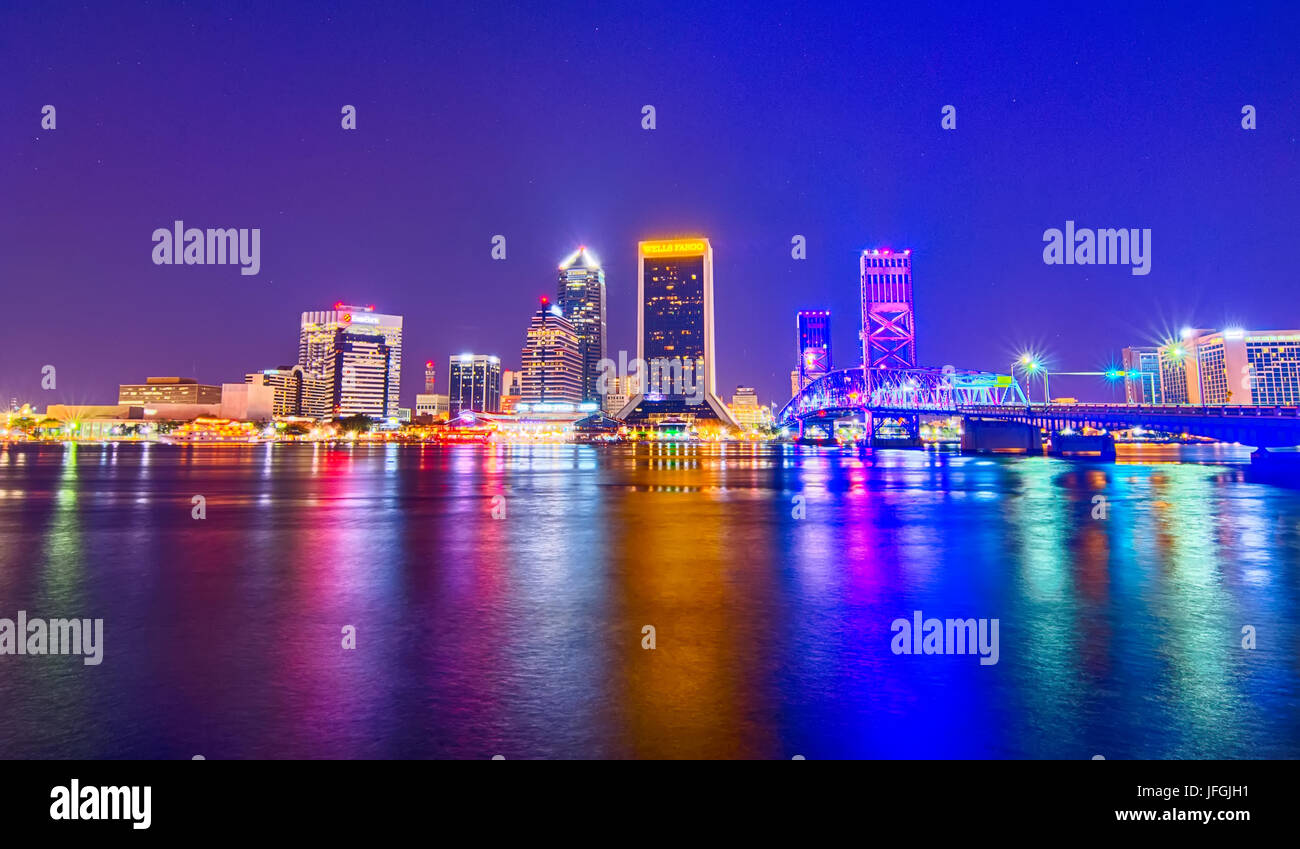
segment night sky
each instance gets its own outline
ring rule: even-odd
[[[1149,343],[1184,325],[1300,328],[1296,257],[1300,219],[1300,17],[1297,5],[1017,4],[1001,13],[915,4],[473,4],[62,4],[6,0],[0,7],[0,278],[7,313],[0,365],[0,402],[15,394],[34,403],[116,403],[116,384],[171,374],[217,383],[296,359],[298,314],[343,300],[405,315],[403,406],[413,406],[425,359],[435,359],[443,392],[449,353],[495,353],[514,369],[538,295],[554,295],[557,262],[585,243],[607,267],[610,351],[634,350],[637,239],[701,233],[714,244],[718,388],[727,401],[737,383],[757,385],[763,401],[785,401],[795,357],[794,314],[800,308],[832,310],[836,366],[859,363],[858,254],[865,247],[912,248],[921,363],[1003,371],[1022,346],[1038,347],[1059,371],[1104,369],[1125,345]],[[151,232],[181,218],[191,227],[261,227],[261,274],[241,277],[237,266],[153,266]],[[1152,272],[1140,278],[1122,266],[1044,266],[1042,232],[1072,219],[1081,227],[1152,228]],[[1052,381],[1053,395],[1109,398],[1097,379]],[[358,107],[358,130],[340,129],[342,104]],[[40,129],[42,105],[57,106],[57,130]],[[1258,108],[1258,130],[1241,129],[1242,105]],[[807,237],[808,260],[790,258],[792,235]],[[57,390],[39,388],[44,364],[57,366]],[[507,236],[507,260],[490,259],[493,235]],[[944,104],[957,106],[957,129],[939,128]],[[657,107],[657,130],[641,129],[642,105]]]

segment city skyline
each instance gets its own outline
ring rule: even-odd
[[[56,36],[60,15],[22,21],[28,37],[0,58],[11,86],[0,142],[0,188],[10,200],[0,221],[0,255],[21,312],[49,320],[16,322],[0,378],[0,392],[64,402],[88,401],[144,374],[182,374],[212,383],[289,360],[280,340],[296,310],[337,300],[381,304],[409,320],[404,346],[420,362],[474,349],[512,356],[536,296],[554,291],[554,266],[573,245],[591,245],[607,273],[610,352],[635,340],[635,242],[650,233],[707,232],[716,251],[719,386],[753,385],[766,400],[783,396],[791,367],[786,346],[770,346],[800,308],[854,315],[857,256],[874,245],[911,246],[919,264],[920,362],[997,369],[1023,346],[1055,354],[1062,370],[1096,370],[1125,347],[1156,343],[1181,326],[1296,326],[1281,296],[1295,283],[1288,222],[1294,218],[1300,95],[1288,84],[1297,16],[1278,14],[1264,33],[1225,8],[1172,22],[1149,10],[1126,10],[1123,18],[1143,31],[1143,50],[1095,53],[1093,41],[1066,39],[1048,10],[1020,9],[1013,35],[1001,16],[966,9],[875,15],[867,31],[842,26],[850,7],[831,7],[738,19],[706,16],[684,45],[671,20],[562,7],[546,14],[492,8],[435,15],[416,7],[382,19],[348,11],[327,22],[270,9],[255,22],[199,13],[210,41],[191,36],[179,10],[148,16],[87,11],[77,39]],[[1042,233],[1070,219],[1084,226],[1134,226],[1152,230],[1151,274],[1134,278],[1125,267],[1044,265]],[[229,266],[152,265],[150,233],[172,223],[261,229],[259,274]],[[509,88],[491,60],[497,48],[542,71],[524,89]],[[287,81],[272,43],[300,44],[299,66],[321,72]],[[582,32],[590,43],[582,55],[557,63],[546,45]],[[835,323],[834,349],[857,347],[855,322]],[[1078,26],[1101,32],[1115,8],[1084,11]],[[226,38],[250,41],[237,61],[212,46]],[[59,366],[58,390],[40,392],[41,366]],[[113,46],[138,40],[160,46],[145,59]],[[455,36],[487,28],[495,32],[492,49]],[[58,130],[39,129],[40,107],[58,106]],[[341,105],[357,106],[357,130],[339,128]],[[1241,128],[1242,105],[1258,107],[1258,129]],[[420,383],[403,379],[401,406],[411,408]],[[641,129],[641,108],[657,107],[656,129]],[[506,236],[506,260],[491,259],[493,236]],[[956,106],[956,129],[941,129],[942,107]],[[791,258],[792,237],[806,238],[807,259]],[[194,101],[193,91],[219,91],[214,107]],[[418,49],[404,34],[426,33]],[[362,61],[336,63],[340,50]]]
[[[681,2],[645,8],[584,2],[52,5],[13,0],[0,8],[0,282],[8,296],[0,388],[0,753],[15,761],[13,801],[18,819],[164,832],[208,822],[294,827],[295,806],[228,778],[234,762],[271,760],[316,774],[386,760],[780,760],[797,775],[833,759],[879,763],[893,820],[934,809],[935,794],[901,786],[894,773],[1006,760],[1106,763],[1005,802],[1009,823],[1031,809],[1085,823],[1269,821],[1283,785],[1250,776],[1194,783],[1207,764],[1300,758],[1300,336],[1294,226],[1300,222],[1300,4],[1161,6],[1105,0],[1065,11],[1040,4]],[[358,813],[350,783],[324,778],[285,785]],[[968,788],[937,797],[987,817],[990,802]],[[1169,783],[1125,778],[1124,763],[1176,774]]]
[[[402,343],[404,314],[375,314],[375,304],[350,305],[338,300],[327,310],[300,312],[298,350],[298,370],[306,369],[309,376],[313,373],[313,366],[324,366],[327,353],[338,330],[352,323],[354,310],[376,327],[360,326],[364,333],[379,333],[395,346],[396,354],[388,369],[390,381],[401,382],[400,362]],[[1244,327],[1235,324],[1216,327],[1198,327],[1184,326],[1175,333],[1171,331],[1163,337],[1126,345],[1114,352],[1107,352],[1101,357],[1094,357],[1095,362],[1106,361],[1106,369],[1123,377],[1125,369],[1132,370],[1130,358],[1136,358],[1138,351],[1152,354],[1159,370],[1168,379],[1171,373],[1170,355],[1184,356],[1196,350],[1194,343],[1186,350],[1182,349],[1197,338],[1227,335],[1240,341],[1244,334],[1273,333],[1296,334],[1300,331],[1277,331],[1262,327]],[[863,345],[871,300],[868,296],[868,267],[881,266],[881,271],[888,271],[883,266],[890,261],[891,249],[864,249],[859,256],[859,277],[861,316],[864,323],[859,325],[860,333],[856,350],[859,356],[854,363],[835,363],[837,369],[860,366],[866,350]],[[924,334],[916,333],[912,313],[913,298],[911,276],[912,249],[897,252],[903,273],[897,279],[897,286],[906,293],[904,314],[910,331],[898,338],[905,340],[908,350],[914,352],[921,347]],[[427,360],[425,372],[420,375],[420,387],[408,393],[404,387],[399,387],[400,402],[388,401],[386,407],[387,415],[371,418],[395,418],[398,409],[403,408],[414,412],[417,406],[416,397],[428,391],[429,377],[433,360]],[[1034,356],[1036,363],[1029,373],[1017,372],[1017,376],[1027,392],[1032,392],[1035,376],[1044,368],[1053,369],[1052,361],[1060,358],[1047,350],[1024,348],[1016,355],[1022,357]],[[603,268],[590,257],[589,250],[585,245],[572,252],[560,263],[559,292],[563,295],[568,267],[580,258],[599,275],[599,290],[603,301],[605,282]],[[1116,393],[1116,382],[1112,380],[1106,383],[1093,379],[1083,383],[1085,396],[1090,393],[1100,399],[1108,391],[1113,397]],[[515,369],[505,369],[510,359],[494,354],[475,354],[475,358],[492,356],[504,373],[523,370],[524,365],[522,355]],[[805,316],[822,316],[829,320],[829,311],[801,309],[795,312],[801,338]],[[1118,384],[1123,396],[1133,402],[1133,378],[1129,377]],[[276,367],[258,367],[246,373],[250,378],[255,374],[268,374],[292,367],[283,365]],[[1181,394],[1173,397],[1182,399],[1170,403],[1192,403],[1192,398],[1200,398],[1200,392],[1184,389]],[[1172,371],[1181,374],[1185,369],[1190,374],[1196,371],[1193,362],[1172,362]],[[772,403],[780,406],[790,397],[779,389],[772,396]],[[0,393],[22,401],[41,400],[43,394],[24,397],[10,392]],[[1077,379],[1085,373],[1091,378],[1106,376],[1104,372],[1065,372],[1066,376],[1075,375]],[[216,385],[222,383],[229,371],[239,372],[237,367],[229,367],[214,377]],[[543,295],[543,307],[564,315],[559,305],[551,306],[549,296]],[[196,375],[183,375],[184,379],[207,385],[212,382]],[[456,362],[465,356],[464,352],[448,354],[447,358],[454,369]],[[892,357],[899,361],[888,367],[908,367],[906,358]],[[795,373],[790,376],[792,380],[796,380],[801,361],[794,359]],[[619,348],[635,353],[638,339],[633,338],[629,348]],[[603,349],[608,341],[603,330],[599,334],[600,345]],[[310,341],[315,335],[324,339],[327,335],[331,341],[314,343]],[[703,240],[709,251],[709,266],[712,267],[712,251],[707,238]],[[911,365],[936,365],[917,358]],[[873,277],[874,281],[884,281],[887,289],[889,277]],[[1226,403],[1222,394],[1211,399],[1218,403]],[[1160,379],[1158,374],[1154,376],[1144,375],[1139,379]],[[93,396],[89,401],[83,400],[75,403],[97,403]],[[130,382],[119,380],[114,385],[120,387]],[[1000,371],[995,362],[988,370]],[[404,399],[409,393],[411,400],[408,406]],[[1136,397],[1146,397],[1139,389]],[[535,308],[530,315],[534,319],[537,313]],[[388,328],[387,324],[396,322],[394,328]],[[322,378],[323,384],[330,384],[329,380]],[[887,321],[886,329],[893,332]],[[49,403],[63,403],[56,399]],[[882,284],[873,282],[873,288]],[[1286,400],[1290,395],[1280,395]],[[1014,369],[1005,369],[1008,374]]]

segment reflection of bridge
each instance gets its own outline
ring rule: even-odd
[[[917,420],[922,415],[963,417],[963,447],[975,450],[1041,450],[1041,432],[1051,433],[1054,452],[1077,450],[1113,455],[1113,438],[1082,437],[1073,433],[1086,427],[1102,431],[1141,428],[1158,432],[1191,435],[1261,447],[1300,446],[1300,410],[1294,407],[1105,405],[1101,404],[1050,405],[1030,404],[1018,384],[1009,376],[981,372],[945,369],[852,369],[830,373],[809,384],[780,411],[777,421],[784,426],[799,426],[801,435],[809,424],[829,437],[835,421],[848,418]],[[914,438],[916,428],[907,428]]]

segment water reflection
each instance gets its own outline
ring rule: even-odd
[[[49,757],[701,757],[1174,757],[1300,757],[1297,667],[1286,651],[1241,649],[1240,627],[1254,623],[1272,647],[1296,644],[1300,492],[1256,484],[1227,466],[1135,462],[1131,455],[1114,464],[897,451],[856,453],[777,446],[660,444],[629,446],[451,446],[284,445],[220,448],[124,445],[24,446],[0,449],[0,613],[105,618],[106,663],[93,671],[72,658],[0,657],[0,744],[10,756]],[[999,618],[1000,663],[982,667],[973,656],[892,655],[890,623],[917,610],[938,618]],[[207,519],[191,518],[195,494],[205,497]],[[356,628],[356,650],[341,646],[344,626]],[[655,628],[656,649],[642,649],[643,627]]]

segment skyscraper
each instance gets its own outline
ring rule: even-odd
[[[889,249],[873,249],[862,253],[860,265],[863,360],[867,368],[914,368],[917,363],[912,277],[910,250],[895,252]]]
[[[831,342],[829,326],[829,311],[799,311],[797,315],[797,332],[799,387],[801,389],[813,381],[827,374],[831,369]]]
[[[433,360],[428,360],[425,367],[424,390],[424,394],[435,394],[436,369]]]
[[[562,314],[571,324],[579,339],[579,352],[582,362],[581,382],[582,401],[600,401],[596,384],[599,373],[599,362],[606,357],[606,292],[604,271],[585,246],[581,246],[559,265],[557,304]]]
[[[375,421],[397,416],[391,394],[395,385],[391,383],[392,358],[394,354],[382,335],[364,332],[354,333],[342,326],[337,329],[326,363],[326,377],[329,383],[333,416],[339,419],[361,414]]]
[[[635,421],[653,420],[671,416],[693,419],[715,419],[730,427],[736,425],[725,407],[717,397],[714,349],[713,253],[709,241],[701,236],[674,239],[643,241],[638,244],[638,358],[648,373],[639,379],[638,392],[619,413],[619,418]]]
[[[339,359],[333,349],[341,329],[353,336],[367,335],[381,337],[386,346],[389,362],[384,392],[386,402],[380,418],[397,418],[400,383],[403,316],[374,313],[374,306],[350,306],[340,302],[335,304],[333,310],[302,312],[300,324],[299,364],[306,371],[332,380],[333,370],[329,361]],[[330,391],[336,403],[341,386],[333,386]]]
[[[583,343],[573,324],[565,317],[559,306],[550,304],[549,299],[542,297],[540,308],[533,314],[521,357],[521,402],[529,404],[556,402],[581,403],[584,399],[584,361],[582,355]]]
[[[448,383],[449,411],[453,419],[465,411],[488,412],[500,412],[502,377],[499,357],[467,353],[451,356],[450,361]]]

